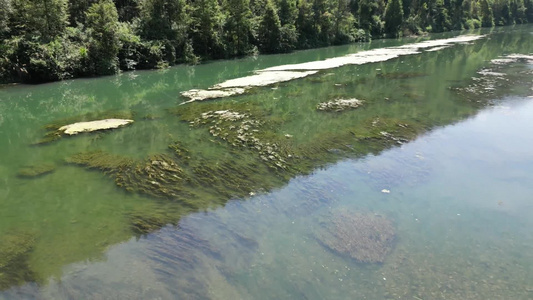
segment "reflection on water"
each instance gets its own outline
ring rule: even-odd
[[[165,110],[176,106],[179,91],[197,87],[201,88],[272,65],[292,63],[339,55],[355,50],[350,46],[309,51],[294,55],[215,63],[195,68],[174,68],[163,73],[142,72],[104,79],[85,80],[31,87],[18,86],[0,91],[0,131],[5,147],[0,148],[0,235],[5,246],[16,231],[32,235],[14,244],[29,250],[15,253],[6,265],[22,262],[34,273],[23,274],[0,293],[0,299],[24,298],[65,299],[79,298],[246,299],[525,299],[532,297],[533,287],[528,279],[533,277],[532,186],[533,157],[530,151],[533,110],[531,81],[510,82],[503,93],[489,95],[484,99],[498,104],[488,109],[457,92],[456,87],[469,87],[480,69],[490,67],[490,60],[509,53],[532,53],[532,48],[522,37],[532,29],[526,26],[493,33],[487,40],[389,62],[355,67],[344,67],[226,101],[195,104],[173,116]],[[246,107],[275,123],[274,133],[289,141],[295,149],[327,150],[327,157],[315,156],[297,166],[300,175],[265,177],[265,187],[233,200],[218,187],[196,188],[195,198],[204,199],[199,212],[163,198],[158,200],[121,189],[103,173],[65,164],[64,159],[80,152],[97,150],[138,160],[164,152],[176,139],[204,161],[227,161],[226,153],[242,155],[234,164],[256,164],[259,154],[226,145],[202,127],[192,127],[185,121],[189,114],[208,111],[217,106]],[[363,213],[390,220],[395,229],[394,246],[381,263],[361,263],[347,255],[340,255],[317,238],[330,216],[339,211]],[[134,126],[107,133],[66,138],[42,147],[27,146],[42,136],[39,127],[58,119],[107,110],[129,110],[137,117]],[[470,117],[451,126],[437,128],[412,141],[375,139],[376,133],[364,126],[383,123],[391,133],[391,124],[415,124],[417,134]],[[317,104],[326,100],[355,97],[366,102],[354,111],[330,114],[316,111]],[[21,167],[43,163],[55,164],[56,170],[31,179],[15,176]],[[132,230],[132,216],[141,217],[150,234]],[[524,71],[524,64],[510,66],[511,70]],[[170,225],[156,224],[160,215]],[[353,135],[357,140],[335,140]],[[325,149],[312,143],[334,145]],[[264,166],[256,172],[268,174]]]
[[[246,201],[231,201],[224,208],[187,216],[180,221],[179,227],[170,226],[139,240],[133,240],[111,248],[107,253],[105,262],[76,264],[68,266],[60,282],[54,281],[44,289],[44,295],[61,295],[66,298],[87,297],[173,298],[177,295],[189,299],[295,299],[344,299],[348,298],[389,299],[528,299],[531,295],[530,279],[533,275],[533,234],[531,230],[533,209],[531,180],[533,157],[529,151],[516,150],[517,144],[526,148],[533,145],[533,138],[515,132],[532,130],[533,102],[527,99],[506,99],[502,106],[485,111],[465,122],[438,130],[416,141],[376,156],[369,156],[361,160],[345,160],[311,175],[295,178],[285,187],[268,194],[253,197]],[[377,213],[394,219],[398,238],[396,247],[381,265],[361,264],[349,257],[339,256],[321,245],[314,236],[320,228],[320,219],[339,208]],[[382,193],[381,188],[390,188],[390,194]]]

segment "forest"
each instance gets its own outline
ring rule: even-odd
[[[433,32],[509,25],[533,22],[533,0],[160,0],[0,0],[0,82],[40,83],[78,77],[108,75],[128,70],[162,68],[181,63],[195,64],[207,60],[228,58],[265,53],[281,53],[295,50],[336,45],[381,38],[415,35]]]

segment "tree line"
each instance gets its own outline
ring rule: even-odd
[[[0,0],[0,83],[17,81],[37,83],[76,77],[114,74],[122,70],[161,68],[180,63],[197,63],[201,60],[237,57],[258,53],[280,53],[294,50],[364,41],[377,38],[453,30],[516,24],[533,22],[533,0],[161,0]]]

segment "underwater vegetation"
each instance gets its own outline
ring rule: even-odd
[[[209,126],[209,131],[212,136],[218,137],[236,147],[244,147],[252,150],[258,153],[260,158],[270,167],[274,169],[286,169],[286,161],[279,152],[279,146],[274,142],[265,141],[261,135],[266,123],[252,117],[252,115],[229,110],[223,110],[221,111],[209,111],[201,114],[201,117],[197,118],[193,121],[192,125],[205,125]]]
[[[239,97],[210,101],[192,102],[166,110],[176,117],[176,122],[187,123],[191,130],[209,134],[205,143],[211,143],[226,154],[213,157],[205,156],[195,151],[185,142],[174,141],[161,153],[140,160],[100,151],[83,152],[66,158],[68,163],[102,171],[115,181],[116,186],[128,192],[145,195],[156,199],[167,200],[182,206],[187,212],[207,209],[212,206],[222,205],[232,198],[241,198],[282,185],[295,176],[307,174],[342,157],[360,157],[372,153],[376,154],[386,149],[406,143],[435,126],[435,122],[422,117],[397,117],[386,114],[370,114],[353,110],[361,105],[363,101],[348,98],[328,97],[335,100],[320,102],[310,113],[320,114],[320,110],[333,111],[344,111],[342,116],[354,121],[334,131],[324,131],[309,138],[301,139],[296,132],[288,133],[282,129],[284,124],[296,121],[293,114],[278,114],[275,106],[268,102],[256,101],[253,95],[248,98]],[[133,233],[141,235],[176,222],[183,213],[145,215],[138,213],[128,215]],[[53,132],[65,124],[74,121],[70,119],[46,126]],[[132,118],[132,112],[127,112],[122,115],[104,116],[111,117]],[[364,105],[371,109],[375,101],[370,101]],[[423,74],[408,74],[400,77],[423,76]],[[84,116],[90,120],[95,116]]]
[[[42,164],[31,165],[25,166],[19,169],[17,173],[18,176],[24,178],[32,178],[51,173],[56,169],[55,165],[51,163],[40,163]]]
[[[474,103],[478,103],[485,104],[487,98],[497,99],[506,95],[515,94],[529,95],[532,90],[517,90],[515,86],[526,86],[533,81],[533,70],[531,67],[533,64],[533,56],[527,55],[511,54],[497,59],[493,59],[488,67],[484,68],[477,72],[477,76],[471,78],[470,83],[466,86],[452,87],[452,90],[459,94],[462,98]]]
[[[385,80],[405,79],[421,77],[429,76],[425,73],[413,72],[403,72],[385,73],[381,73],[381,72],[376,75],[377,78],[387,79]]]
[[[393,249],[396,233],[392,221],[382,216],[370,213],[352,212],[345,210],[338,210],[330,213],[321,223],[323,226],[323,230],[317,233],[316,237],[319,243],[325,247],[338,254],[350,257],[361,263],[383,263],[388,255]]]
[[[69,163],[83,166],[93,169],[99,169],[113,176],[117,185],[131,192],[137,192],[146,194],[160,198],[177,198],[183,192],[182,185],[188,181],[186,175],[173,159],[164,154],[154,155],[143,161],[136,161],[132,159],[99,151],[91,152],[79,153],[70,157],[65,160]]]
[[[30,253],[33,249],[35,244],[35,238],[33,234],[24,232],[12,232],[0,237],[0,290],[6,289],[12,286],[18,285],[36,280],[35,275],[28,265],[28,258]]]
[[[183,144],[176,142],[169,145],[166,153],[158,154],[141,161],[101,152],[87,152],[68,157],[67,162],[103,171],[112,176],[118,186],[128,191],[179,202],[190,208],[204,208],[210,205],[210,201],[217,203],[223,203],[232,197],[243,197],[260,190],[268,190],[281,184],[296,174],[306,174],[321,165],[335,161],[340,152],[350,156],[366,154],[365,150],[370,145],[378,151],[396,144],[400,144],[414,138],[425,129],[421,124],[389,118],[375,118],[363,121],[360,125],[332,135],[325,135],[310,143],[298,144],[293,142],[292,136],[276,131],[277,124],[284,119],[271,118],[268,110],[263,109],[256,104],[227,102],[223,103],[213,102],[180,106],[170,112],[179,116],[182,122],[187,122],[193,128],[205,128],[214,139],[213,141],[227,147],[228,155],[212,160],[199,156],[194,156]],[[197,187],[209,190],[216,196],[199,195]]]
[[[135,234],[139,236],[147,234],[156,231],[169,224],[177,225],[176,224],[177,217],[166,211],[152,210],[150,211],[137,211],[129,213],[128,216],[130,224],[130,227]]]

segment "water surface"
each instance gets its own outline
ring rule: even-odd
[[[489,86],[474,86],[488,77],[476,73],[484,68],[492,68],[491,60],[513,53],[532,54],[531,26],[518,26],[490,31],[484,40],[379,63],[333,69],[302,79],[254,90],[252,94],[181,107],[179,93],[192,88],[204,88],[267,67],[318,60],[369,49],[415,42],[415,39],[392,40],[205,64],[193,67],[182,66],[163,71],[133,72],[111,77],[77,80],[34,86],[17,86],[0,89],[0,239],[4,246],[15,237],[27,238],[29,249],[21,258],[22,269],[2,271],[11,276],[1,288],[0,299],[124,298],[135,299],[399,299],[528,299],[533,297],[533,231],[533,187],[532,122],[533,113],[532,66],[522,62],[502,67],[508,76]],[[77,153],[96,150],[141,161],[154,154],[169,153],[168,145],[178,141],[189,152],[192,167],[235,164],[235,171],[250,175],[249,190],[196,185],[188,190],[195,205],[184,205],[182,199],[159,198],[117,187],[109,174],[66,163],[65,159]],[[291,149],[305,149],[307,157],[300,159],[290,171],[274,170],[251,149],[235,147],[210,134],[207,126],[191,126],[186,117],[219,108],[250,111],[274,125],[263,137],[278,141],[286,140]],[[340,210],[377,214],[393,221],[397,233],[393,249],[382,264],[361,263],[328,249],[316,238],[329,214]],[[112,111],[132,114],[135,124],[114,131],[64,138],[45,145],[31,146],[45,134],[42,126],[60,119]],[[366,127],[386,121],[413,127],[404,142],[377,138]],[[340,113],[318,112],[315,107],[326,100],[354,97],[366,101],[361,108]],[[132,216],[162,217],[168,225],[139,233],[132,224]],[[24,178],[16,174],[23,166],[52,163],[56,171],[33,178]],[[427,38],[446,38],[460,33],[450,33]],[[475,87],[473,92],[465,92],[465,87]]]

